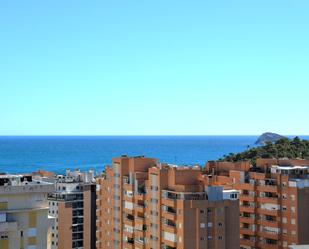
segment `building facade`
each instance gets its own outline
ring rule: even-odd
[[[34,180],[33,181],[32,176],[24,175],[0,175],[0,249],[51,249],[51,228],[54,223],[54,219],[48,216],[48,209],[47,194],[53,190],[53,184],[42,181]]]
[[[52,228],[52,236],[51,241],[52,245],[52,249],[68,249],[72,248],[85,249],[95,249],[95,231],[96,227],[95,225],[96,219],[95,215],[96,187],[92,171],[82,173],[78,170],[72,172],[67,170],[66,175],[58,175],[55,184],[55,190],[48,195],[49,209],[49,215],[55,218],[55,224]]]
[[[235,163],[223,162],[208,162],[206,166],[206,170],[209,176],[207,181],[212,184],[224,186],[227,189],[231,188],[240,190],[240,234],[241,238],[240,243],[242,249],[280,249],[289,248],[290,245],[309,244],[309,181],[308,160],[288,160],[266,159],[258,159],[256,167],[251,167],[248,162]]]
[[[104,174],[96,179],[98,186],[97,193],[97,249],[117,248],[174,249],[193,249],[197,248],[228,249],[239,249],[239,217],[238,192],[234,190],[223,191],[223,187],[205,186],[202,177],[202,171],[200,167],[180,167],[164,164],[159,164],[156,159],[140,157],[131,157],[124,156],[112,159],[112,167],[106,167]]]

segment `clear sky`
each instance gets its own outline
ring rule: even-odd
[[[206,135],[225,134],[259,134],[267,130],[284,134],[309,134],[309,0],[261,0],[257,1],[239,0],[190,1],[172,0],[139,1],[135,0],[89,1],[71,0],[19,0],[0,1],[0,135],[115,135],[202,134]]]

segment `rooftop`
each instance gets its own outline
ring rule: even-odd
[[[38,185],[52,185],[52,183],[47,182],[40,180],[34,180],[31,175],[20,175],[6,174],[4,175],[0,175],[0,187],[3,186],[15,186]]]

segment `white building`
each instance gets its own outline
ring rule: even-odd
[[[54,191],[54,184],[32,179],[32,176],[24,175],[0,175],[0,249],[17,249],[21,248],[26,249],[49,249],[51,246],[51,230],[54,220],[52,217],[48,216],[48,210],[47,193]]]

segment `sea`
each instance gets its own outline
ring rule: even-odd
[[[205,165],[206,161],[219,159],[225,154],[241,152],[249,147],[256,146],[255,142],[259,136],[0,136],[0,173],[26,173],[35,171],[41,169],[55,172],[61,175],[67,169],[73,170],[79,168],[82,172],[93,168],[97,174],[102,171],[106,165],[110,165],[113,157],[117,157],[122,155],[135,156],[143,156],[156,158],[161,162],[163,162],[180,165]],[[300,136],[302,138],[309,139],[309,136]]]

